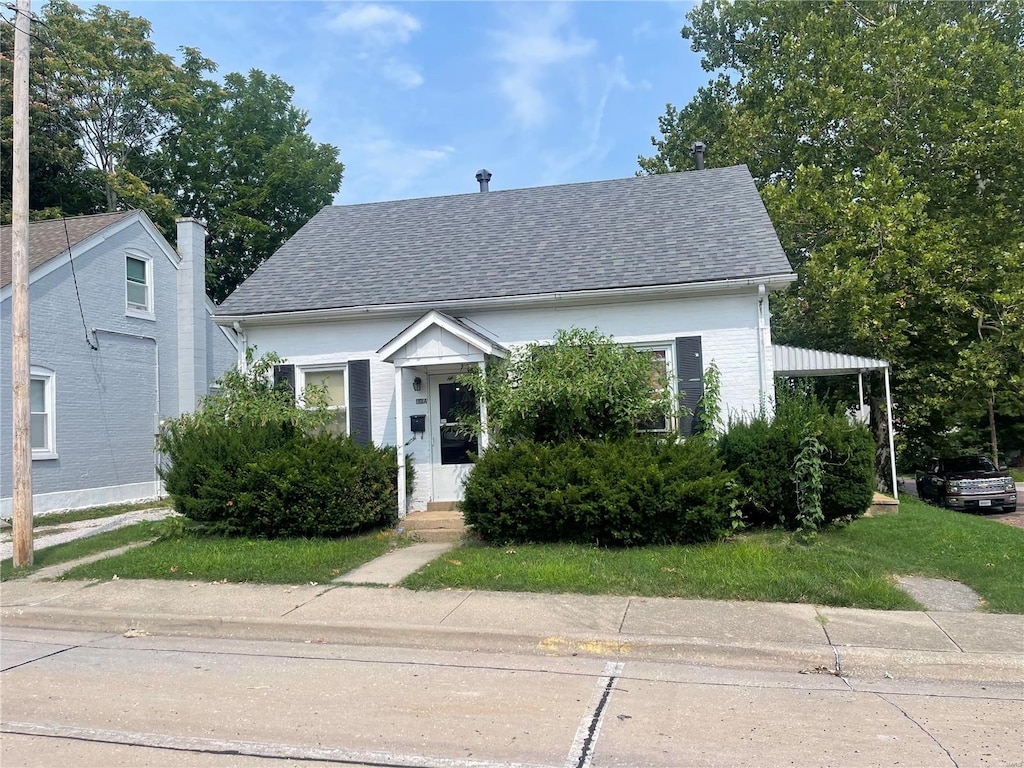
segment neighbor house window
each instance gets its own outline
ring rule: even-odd
[[[327,406],[332,413],[332,418],[327,427],[327,431],[332,434],[339,435],[348,434],[348,416],[346,378],[346,370],[342,367],[329,369],[304,369],[304,386],[316,385],[326,388]]]
[[[652,370],[651,375],[652,391],[661,393],[671,380],[669,350],[669,346],[645,346],[636,348],[640,351],[647,352],[651,357]],[[671,427],[670,420],[664,416],[659,416],[638,425],[638,430],[642,432],[667,432]]]
[[[153,311],[153,296],[152,261],[147,257],[131,254],[126,256],[126,304],[128,314],[151,316]]]
[[[56,458],[55,437],[55,381],[53,372],[44,368],[32,367],[30,375],[30,440],[33,459],[45,459]]]

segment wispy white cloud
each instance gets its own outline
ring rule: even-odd
[[[380,72],[386,78],[403,88],[414,88],[418,87],[424,83],[424,79],[420,71],[411,65],[395,59],[390,59],[383,62],[380,66]]]
[[[350,55],[373,73],[404,89],[416,88],[424,84],[424,77],[420,69],[401,55],[398,49],[410,42],[413,35],[421,30],[422,25],[420,19],[408,12],[391,6],[373,3],[347,5],[341,10],[333,13],[324,20],[325,29],[343,35],[352,41]]]
[[[571,9],[563,4],[553,4],[539,9],[525,4],[517,4],[514,8],[515,16],[510,18],[510,27],[490,34],[495,43],[494,57],[503,64],[499,82],[502,93],[509,99],[514,114],[523,125],[533,127],[544,124],[550,107],[543,89],[552,69],[590,57],[596,48],[596,41],[580,36],[569,27]]]
[[[395,199],[406,197],[422,187],[425,178],[440,173],[449,163],[456,152],[455,148],[447,145],[431,146],[420,146],[387,136],[369,126],[362,126],[356,138],[348,144],[350,161],[346,161],[346,179],[341,192],[342,204],[348,199],[367,201]],[[436,194],[436,190],[432,189],[431,194]]]
[[[358,36],[368,43],[379,46],[389,46],[406,42],[422,27],[419,19],[407,12],[385,5],[369,3],[349,6],[338,12],[328,23],[329,28],[344,33]]]

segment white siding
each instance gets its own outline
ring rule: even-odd
[[[575,327],[599,330],[620,342],[637,344],[670,343],[678,336],[701,336],[705,368],[713,360],[722,372],[723,415],[755,413],[762,405],[761,380],[771,381],[771,349],[758,353],[758,297],[755,287],[741,293],[668,301],[640,301],[551,308],[534,307],[452,314],[476,324],[507,347],[552,339],[557,330]],[[425,313],[416,313],[401,317],[377,318],[370,317],[291,325],[261,326],[246,322],[247,343],[259,354],[274,352],[296,366],[341,363],[351,359],[370,359],[373,439],[378,444],[396,444],[394,368],[381,360],[376,351]],[[417,475],[411,508],[422,506],[430,496],[430,448],[428,434],[412,440],[406,451],[413,457]],[[416,402],[428,398],[425,373],[411,368],[406,372],[403,396],[403,437],[408,442],[408,415],[428,412],[428,404]],[[421,338],[418,352],[435,351],[463,352],[464,343],[430,331]],[[411,380],[418,374],[424,378],[423,392],[413,392]]]

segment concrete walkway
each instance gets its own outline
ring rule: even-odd
[[[453,590],[418,592],[397,588],[332,585],[283,586],[178,581],[34,582],[15,580],[0,586],[0,620],[7,626],[99,631],[137,636],[145,634],[400,646],[409,648],[592,656],[639,660],[668,660],[719,667],[825,673],[860,679],[907,679],[1013,683],[1024,687],[1024,616],[971,613],[878,611],[804,605],[606,596],[534,594]]]
[[[333,583],[395,585],[441,555],[457,546],[458,542],[415,543],[414,544],[391,551],[333,580]]]

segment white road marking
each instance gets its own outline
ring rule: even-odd
[[[588,710],[581,720],[574,738],[572,746],[563,768],[589,768],[593,760],[594,748],[600,733],[608,698],[617,677],[623,673],[624,662],[608,662],[605,667],[603,676],[598,678]]]

